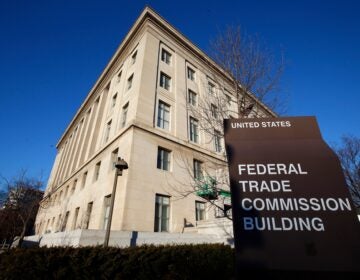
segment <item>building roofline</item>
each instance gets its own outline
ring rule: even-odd
[[[86,106],[88,102],[102,82],[113,66],[117,59],[135,36],[140,29],[147,20],[150,20],[173,37],[198,58],[203,61],[219,74],[224,77],[230,82],[232,82],[231,77],[226,72],[226,71],[217,64],[199,48],[174,27],[170,23],[151,8],[149,6],[145,6],[139,17],[138,17],[117,49],[89,92],[87,96],[77,111],[57,143],[55,148],[58,148],[60,144],[73,126],[76,120]],[[255,100],[259,104],[269,113],[274,116],[277,115],[262,102],[256,98],[252,93],[248,95]]]

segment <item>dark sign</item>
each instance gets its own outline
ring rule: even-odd
[[[233,210],[233,216],[237,265],[244,268],[287,270],[350,271],[360,271],[360,225],[349,194],[338,158],[323,140],[314,117],[290,117],[288,118],[241,119],[225,120],[225,141],[229,164]]]

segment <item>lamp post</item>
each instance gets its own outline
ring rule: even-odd
[[[108,247],[112,218],[114,205],[116,189],[118,176],[122,176],[122,171],[126,169],[128,169],[128,165],[126,161],[125,160],[118,157],[117,161],[113,164],[115,164],[115,173],[113,187],[111,197],[111,201],[110,206],[108,223],[107,224],[105,238],[104,243],[104,247]]]

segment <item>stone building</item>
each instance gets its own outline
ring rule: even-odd
[[[104,230],[108,221],[112,188],[115,174],[114,161],[119,157],[126,160],[129,167],[118,180],[111,229],[117,231],[161,232],[178,233],[189,231],[195,232],[202,220],[211,220],[221,215],[206,199],[220,174],[227,174],[223,140],[220,133],[211,134],[201,128],[202,117],[195,116],[196,107],[200,107],[200,100],[211,100],[215,95],[223,97],[230,112],[236,111],[237,105],[232,89],[232,81],[218,65],[153,10],[145,8],[107,65],[61,137],[57,145],[58,152],[51,173],[41,208],[36,218],[36,233],[40,235],[56,232],[69,232],[77,229]],[[222,192],[215,195],[217,205],[230,204],[225,183]],[[260,105],[256,113],[262,116],[274,115],[266,106]],[[212,117],[216,118],[217,106],[212,106]],[[236,113],[228,116],[237,117]]]

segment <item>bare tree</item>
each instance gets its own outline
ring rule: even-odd
[[[194,162],[185,156],[180,157],[184,161],[181,165],[190,177],[192,182],[183,187],[178,187],[185,182],[179,182],[174,189],[179,189],[183,196],[193,193],[201,197],[213,207],[223,212],[223,216],[228,217],[228,205],[223,202],[229,195],[229,182],[226,155],[223,140],[223,120],[229,118],[239,118],[276,117],[275,111],[284,111],[284,96],[280,95],[279,88],[280,81],[284,68],[284,60],[281,54],[279,59],[267,48],[263,44],[257,36],[250,36],[243,33],[240,27],[228,27],[225,31],[219,34],[211,43],[211,55],[215,62],[220,66],[221,70],[215,69],[211,61],[209,62],[209,68],[215,70],[210,73],[205,73],[206,77],[200,78],[200,83],[205,90],[204,94],[197,94],[190,89],[186,92],[187,110],[190,117],[190,137],[196,140],[197,134],[202,133],[204,145],[216,152],[216,156],[211,158],[204,158],[200,173],[195,170]],[[193,154],[193,158],[201,158],[201,156]],[[223,201],[219,204],[220,197]],[[188,77],[192,75],[188,73]]]
[[[19,236],[19,245],[20,247],[26,234],[33,234],[33,228],[40,201],[43,195],[41,189],[43,184],[41,180],[39,180],[27,177],[25,171],[21,171],[14,179],[9,180],[1,175],[1,178],[7,190],[7,197],[4,206],[1,210],[1,220],[0,222],[2,230],[1,234],[3,239],[7,239],[7,242],[12,243],[15,236]]]
[[[360,210],[360,138],[353,136],[348,135],[342,137],[341,147],[335,147],[335,150],[340,160],[345,177],[348,186],[355,205]]]
[[[241,26],[228,26],[225,31],[220,33],[211,43],[211,54],[216,63],[219,64],[230,78],[232,82],[237,105],[238,116],[241,117],[247,116],[251,110],[257,110],[265,104],[272,111],[280,111],[284,110],[284,96],[280,94],[279,88],[280,82],[284,69],[285,62],[282,54],[278,60],[273,52],[262,43],[258,36],[251,36],[242,31]]]

